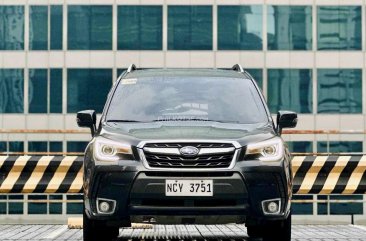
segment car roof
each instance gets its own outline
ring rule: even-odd
[[[158,68],[160,69],[138,69],[131,72],[127,74],[124,78],[132,78],[155,77],[215,77],[230,78],[234,78],[249,79],[249,76],[237,71],[229,69],[194,69],[190,68],[180,69],[164,69]]]

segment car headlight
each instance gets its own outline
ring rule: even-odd
[[[99,161],[117,161],[123,159],[132,159],[132,151],[131,146],[127,144],[109,140],[105,138],[99,137],[95,139],[95,142],[94,151],[96,159]]]
[[[284,145],[282,139],[278,137],[274,137],[274,138],[264,141],[247,145],[245,159],[257,159],[261,161],[278,161],[282,159],[284,154]]]

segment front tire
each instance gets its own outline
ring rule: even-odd
[[[106,226],[104,222],[96,220],[89,219],[84,210],[83,217],[83,240],[86,241],[110,241],[114,240],[118,237],[119,231],[119,227],[112,227]]]
[[[284,220],[278,221],[270,221],[264,225],[247,226],[247,230],[248,236],[251,238],[263,238],[264,241],[291,241],[291,212],[288,217]]]

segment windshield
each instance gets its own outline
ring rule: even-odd
[[[115,122],[141,122],[164,121],[185,121],[189,120],[204,121],[215,121],[220,122],[249,124],[260,123],[265,123],[269,120],[259,95],[253,83],[249,80],[237,78],[201,77],[159,77],[144,77],[136,79],[123,79],[117,88],[111,101],[106,117],[106,121]]]

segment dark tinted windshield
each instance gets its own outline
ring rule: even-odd
[[[106,116],[106,121],[136,121],[141,122],[188,120],[229,122],[248,124],[267,122],[268,118],[260,97],[253,83],[249,80],[237,78],[201,77],[185,77],[144,77],[136,79],[123,79],[117,88],[112,100]]]

